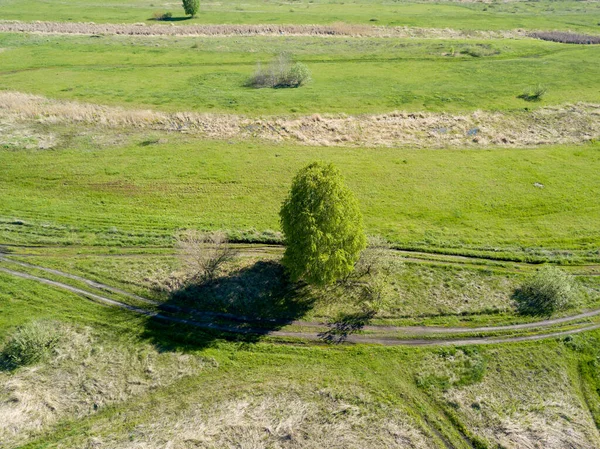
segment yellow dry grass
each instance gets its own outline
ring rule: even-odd
[[[197,357],[173,353],[160,353],[152,347],[135,348],[103,343],[88,330],[76,331],[66,329],[67,336],[48,363],[20,369],[14,372],[0,372],[0,442],[12,448],[62,418],[77,418],[93,413],[103,406],[124,401],[131,397],[171,383],[180,378],[199,373],[204,365],[203,360]]]
[[[198,447],[209,449],[234,448],[253,449],[334,449],[395,448],[428,449],[436,445],[402,414],[391,411],[387,419],[373,418],[370,414],[342,401],[322,397],[311,400],[292,394],[239,398],[211,404],[199,403],[179,413],[160,413],[151,422],[147,421],[137,426],[135,435],[124,434],[90,438],[88,447],[95,445],[107,449],[156,449],[160,448],[179,449]],[[107,429],[96,427],[95,434],[111,435]]]
[[[350,116],[341,114],[294,117],[271,117],[249,118],[244,116],[187,112],[170,113],[148,110],[127,109],[79,102],[54,100],[35,95],[15,92],[0,92],[0,118],[8,119],[33,120],[49,124],[81,124],[114,128],[133,128],[187,133],[215,139],[246,138],[252,137],[274,142],[290,141],[310,146],[335,146],[386,147],[403,146],[430,148],[457,147],[522,147],[552,144],[566,144],[581,143],[600,137],[600,104],[580,103],[546,107],[527,112],[509,113],[479,111],[462,114],[436,113],[408,113],[396,111],[385,114]]]
[[[398,26],[394,27],[362,25],[358,24],[336,23],[329,25],[294,25],[272,24],[246,25],[231,24],[217,25],[194,25],[180,26],[148,25],[144,23],[126,24],[69,23],[40,21],[32,22],[8,21],[0,21],[0,32],[16,32],[54,34],[105,35],[164,36],[241,36],[264,35],[326,36],[381,37],[412,38],[457,39],[473,38],[478,39],[516,38],[525,37],[529,34],[521,29],[498,31],[479,31]]]
[[[507,353],[490,354],[487,374],[482,381],[469,386],[454,388],[445,393],[445,398],[448,402],[457,404],[459,412],[468,428],[476,434],[506,449],[561,449],[568,448],[591,449],[600,447],[600,436],[585,403],[574,387],[577,383],[571,379],[565,367],[542,363],[539,359],[532,358],[527,363],[520,365],[512,364]],[[520,352],[519,357],[525,356]]]

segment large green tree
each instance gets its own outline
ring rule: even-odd
[[[186,15],[189,15],[193,17],[196,15],[199,9],[199,0],[183,0],[183,7]]]
[[[301,169],[294,179],[288,197],[284,200],[280,213],[281,223],[285,238],[286,246],[283,263],[292,279],[296,281],[302,279],[309,283],[320,285],[332,283],[351,273],[366,243],[362,217],[357,200],[345,183],[338,169],[331,164],[315,162]]]

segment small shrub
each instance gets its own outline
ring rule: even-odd
[[[177,238],[177,246],[180,252],[180,257],[188,278],[194,281],[205,283],[213,281],[219,273],[225,264],[235,259],[236,255],[236,251],[230,246],[226,234],[219,232],[210,234],[193,231],[187,231],[180,234]]]
[[[544,314],[567,308],[573,300],[575,293],[575,287],[572,277],[559,268],[550,266],[545,266],[538,271],[524,282],[522,286],[515,292],[515,298],[518,302],[519,308],[522,313],[533,314]]]
[[[537,101],[541,101],[547,92],[547,89],[543,85],[539,84],[537,86],[530,88],[526,90],[520,95],[517,97],[524,100],[533,102]]]
[[[156,11],[158,12],[153,13],[153,20],[160,21],[170,20],[172,17],[172,13],[170,12],[162,12]]]
[[[307,66],[298,62],[294,62],[289,55],[284,53],[280,55],[265,68],[259,63],[255,72],[246,84],[248,87],[263,88],[294,88],[299,87],[307,83],[310,79],[310,72]]]
[[[183,0],[183,6],[185,13],[185,14],[190,16],[195,17],[199,9],[199,0]]]
[[[486,45],[471,45],[460,49],[460,53],[464,55],[468,55],[474,57],[480,57],[491,56],[499,54],[500,52],[490,46]]]
[[[3,349],[0,357],[4,365],[11,369],[33,364],[38,362],[45,358],[56,346],[60,340],[61,334],[57,327],[56,323],[39,321],[34,321],[18,328],[9,338]]]
[[[390,295],[388,291],[394,279],[405,266],[399,258],[390,253],[390,244],[380,237],[369,237],[367,246],[362,252],[353,272],[345,279],[346,296],[355,298],[355,302],[360,306],[363,311],[369,311],[375,314],[380,312],[387,307]]]

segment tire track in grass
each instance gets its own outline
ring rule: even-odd
[[[299,332],[228,326],[207,322],[201,322],[189,319],[171,316],[123,303],[110,298],[59,282],[22,272],[0,267],[0,272],[16,277],[37,282],[74,293],[105,305],[116,307],[145,316],[173,323],[183,324],[207,330],[230,333],[249,335],[258,335],[289,338],[296,338],[322,342],[321,333]],[[386,338],[356,335],[350,335],[343,341],[351,343],[357,343],[378,344],[386,346],[398,346],[463,345],[495,344],[531,341],[566,336],[593,330],[600,329],[600,324],[593,324],[579,328],[536,335],[500,338],[494,337],[485,337],[461,339],[421,339],[401,340],[394,338]]]
[[[196,309],[171,305],[166,305],[158,301],[152,300],[112,286],[59,270],[19,261],[12,260],[0,255],[0,260],[27,268],[39,270],[85,283],[94,288],[119,294],[143,302],[153,305],[167,312],[173,312],[188,313],[198,317],[209,318],[225,319],[242,323],[292,325],[304,327],[314,327],[323,328],[327,323],[293,320],[261,319],[227,313],[211,312],[200,311]],[[600,315],[600,308],[586,311],[579,314],[526,323],[499,326],[465,327],[412,326],[365,325],[360,329],[371,331],[381,331],[420,335],[435,334],[483,333],[509,331],[530,330],[545,327],[550,327],[562,324],[574,323]]]

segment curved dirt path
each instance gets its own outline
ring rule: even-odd
[[[306,339],[316,341],[324,341],[323,333],[299,332],[228,326],[171,316],[123,303],[110,298],[59,282],[22,272],[0,267],[1,272],[20,278],[34,281],[75,293],[103,304],[116,307],[149,317],[171,322],[184,324],[207,330],[250,335],[265,335],[279,337]],[[437,338],[400,340],[396,338],[389,338],[361,335],[350,335],[344,336],[342,341],[353,343],[369,343],[390,346],[400,345],[409,346],[442,345],[467,345],[518,342],[538,340],[575,334],[600,328],[600,324],[592,324],[574,329],[528,336],[497,338],[499,337],[485,337],[461,339],[443,339]],[[580,314],[575,316],[518,325],[478,328],[493,331],[527,329],[523,326],[537,327],[550,326],[600,314],[600,309]],[[389,327],[367,326],[362,329],[374,328],[380,330],[395,330],[400,332],[408,330],[415,333],[420,329],[424,333],[435,333],[458,334],[464,332],[476,332],[475,328],[470,329],[458,328],[446,328],[440,333],[441,328],[421,327]],[[104,284],[87,280],[94,284],[103,288]],[[321,327],[321,323],[304,323]],[[57,270],[51,270],[54,274],[63,273]],[[286,324],[300,324],[303,322],[291,322]],[[71,275],[79,280],[86,280],[77,276]],[[127,293],[119,289],[113,289],[120,292]]]
[[[286,325],[294,325],[304,327],[316,327],[323,328],[327,323],[296,320],[291,321],[271,319],[261,319],[225,313],[199,311],[194,309],[172,305],[167,305],[126,291],[118,288],[66,272],[29,263],[12,260],[0,255],[0,261],[4,261],[27,268],[35,269],[82,282],[94,288],[120,294],[145,303],[151,304],[164,311],[189,313],[199,317],[208,318],[221,318],[244,323],[266,323]],[[561,324],[572,323],[600,315],[600,308],[586,311],[579,314],[519,324],[495,326],[471,327],[406,326],[365,325],[360,328],[364,330],[395,332],[409,334],[452,334],[486,332],[496,332],[533,329],[553,326]]]

